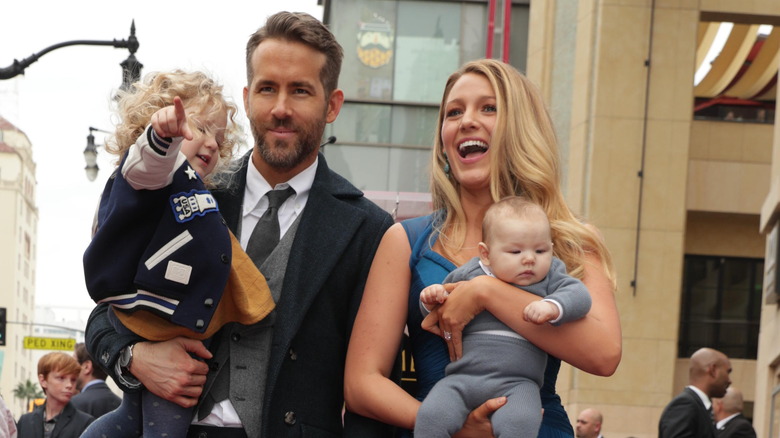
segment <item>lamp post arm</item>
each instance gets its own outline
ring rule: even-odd
[[[31,322],[11,321],[7,321],[6,324],[14,324],[30,326],[39,326],[44,327],[55,328],[78,333],[84,336],[85,332],[84,330],[70,327],[59,325]]]
[[[131,33],[129,39],[115,40],[76,40],[59,43],[48,47],[39,52],[21,60],[21,61],[14,59],[13,63],[8,67],[0,68],[0,80],[9,79],[24,73],[25,69],[44,55],[54,50],[64,47],[78,45],[101,46],[112,46],[115,48],[128,48],[132,56],[137,51],[139,44],[135,34],[134,20],[131,25]]]
[[[89,129],[90,133],[96,131],[96,132],[100,132],[110,134],[113,132],[104,130],[97,128],[95,128],[90,126],[88,129]]]

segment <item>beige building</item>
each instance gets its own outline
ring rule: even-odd
[[[36,190],[35,169],[30,141],[24,133],[0,116],[0,206],[0,276],[0,306],[7,308],[6,346],[0,346],[0,393],[13,412],[22,412],[23,402],[13,398],[13,389],[22,381],[31,376],[35,376],[35,365],[30,350],[23,349],[23,337],[28,334],[29,325],[34,319],[34,303],[38,210],[36,204]]]
[[[698,117],[700,109],[724,93],[745,100],[771,101],[774,113],[780,17],[780,1],[768,0],[532,0],[529,24],[528,76],[542,87],[551,107],[564,148],[567,197],[571,205],[600,227],[614,256],[619,276],[618,303],[622,321],[624,353],[619,370],[609,378],[596,377],[569,367],[560,372],[558,387],[573,423],[579,410],[593,406],[604,412],[604,436],[654,438],[662,409],[687,384],[688,350],[702,341],[725,346],[721,350],[734,357],[732,383],[743,390],[758,436],[779,436],[780,403],[773,403],[780,386],[780,325],[777,304],[763,304],[758,358],[750,358],[750,338],[755,345],[758,316],[744,310],[764,299],[759,289],[766,246],[777,248],[777,227],[780,198],[780,123],[765,123],[766,109],[746,107],[753,121],[733,116]],[[707,75],[694,86],[695,74],[714,38],[719,22],[735,22],[731,35]],[[757,57],[755,51],[758,25],[775,25]],[[767,255],[765,290],[770,284],[773,256]],[[733,267],[755,269],[752,275],[735,274]],[[772,229],[772,245],[765,244]],[[718,321],[706,319],[717,312]]]

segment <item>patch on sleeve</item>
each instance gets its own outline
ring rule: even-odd
[[[192,270],[192,266],[186,265],[172,260],[168,262],[167,268],[165,274],[165,279],[178,283],[186,285],[189,283]]]
[[[176,221],[180,223],[188,222],[196,217],[219,211],[217,205],[216,201],[213,196],[209,191],[205,191],[191,190],[192,191],[178,193],[171,196],[170,201]]]

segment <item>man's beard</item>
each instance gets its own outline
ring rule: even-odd
[[[262,159],[272,167],[283,170],[291,170],[303,162],[318,148],[326,123],[324,118],[299,126],[294,126],[289,120],[283,121],[276,120],[272,128],[284,127],[289,128],[295,128],[298,138],[293,145],[283,140],[276,140],[271,146],[265,142],[265,135],[270,128],[261,128],[255,123],[250,123],[251,128],[255,142],[255,147]]]

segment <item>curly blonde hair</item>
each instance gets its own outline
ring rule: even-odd
[[[459,198],[460,187],[458,182],[444,171],[446,160],[441,135],[447,99],[454,84],[465,74],[477,74],[487,78],[496,95],[497,117],[491,139],[490,170],[490,192],[494,202],[509,196],[522,195],[543,208],[550,221],[554,246],[554,254],[565,263],[570,274],[581,279],[584,275],[585,253],[594,253],[599,257],[610,280],[615,284],[615,274],[610,254],[599,235],[590,228],[570,210],[565,201],[560,186],[560,164],[556,139],[552,122],[539,91],[527,78],[510,65],[490,58],[468,62],[449,77],[443,94],[432,157],[431,188],[434,208],[445,212],[437,225],[438,231],[446,236],[455,254],[463,248],[466,231],[466,216]],[[453,254],[444,247],[445,255],[452,258]]]
[[[223,93],[223,87],[204,73],[199,71],[187,72],[180,70],[174,70],[169,72],[157,72],[148,74],[142,81],[137,82],[127,91],[120,91],[117,97],[117,112],[120,119],[111,141],[107,142],[105,147],[108,152],[118,155],[117,163],[142,134],[151,121],[152,115],[160,109],[173,104],[174,97],[178,96],[182,99],[188,116],[188,122],[194,135],[199,135],[200,111],[206,109],[206,119],[213,114],[227,113],[228,120],[223,140],[219,148],[219,160],[212,174],[205,178],[206,183],[211,180],[211,176],[224,169],[233,156],[235,148],[241,141],[241,128],[234,120],[238,110],[235,104],[227,100]]]

